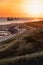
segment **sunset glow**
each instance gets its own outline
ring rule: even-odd
[[[12,17],[43,17],[43,0],[0,0],[0,17],[9,17],[7,16]]]
[[[29,0],[31,1],[27,1],[25,4],[24,3],[22,7],[24,12],[31,16],[32,17],[41,17],[42,16],[43,18],[43,1],[42,0],[41,1],[39,0]],[[42,3],[40,2],[42,1]],[[29,2],[29,3],[28,4],[28,2]]]

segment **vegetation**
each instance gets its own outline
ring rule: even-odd
[[[33,60],[36,60],[36,59],[38,60],[37,58],[41,58],[42,57],[43,60],[43,27],[39,28],[34,31],[33,31],[29,33],[29,31],[28,30],[26,32],[19,34],[13,37],[14,37],[3,42],[2,42],[3,45],[3,43],[6,44],[6,46],[5,46],[6,48],[3,51],[0,51],[0,65],[14,65],[14,64],[16,65],[16,64],[18,65],[18,64],[21,64],[21,65],[25,63],[25,60],[28,64],[31,58],[31,63]],[[8,47],[7,47],[7,44],[8,44]],[[33,55],[35,56],[33,57]],[[41,51],[42,51],[42,52]],[[39,52],[39,53],[38,52]],[[35,54],[35,55],[34,54]],[[33,58],[33,59],[32,58]]]

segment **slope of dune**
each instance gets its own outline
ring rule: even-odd
[[[43,27],[43,20],[41,21],[40,19],[40,21],[28,22],[27,25],[30,26],[37,28],[39,27]]]
[[[29,34],[29,30],[27,30],[27,31],[17,35],[12,39],[12,38],[9,40],[2,42],[2,43],[6,44],[6,48],[8,43],[9,45],[9,43],[12,44],[12,45],[3,51],[0,51],[0,65],[10,65],[8,64],[12,65],[16,65],[20,64],[20,65],[24,64],[24,62],[27,63],[29,63],[27,65],[32,62],[32,61],[36,62],[38,62],[36,61],[41,62],[40,59],[43,59],[43,27],[41,27],[35,30],[30,33]],[[11,40],[11,41],[10,42],[10,40]],[[4,47],[5,49],[5,46]],[[30,54],[31,54],[31,55],[30,56]],[[34,56],[33,57],[33,55],[34,55]],[[33,65],[34,65],[34,64],[33,63]],[[40,63],[40,65],[41,65],[41,64]],[[26,64],[25,64],[25,65],[26,65]]]

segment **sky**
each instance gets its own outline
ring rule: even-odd
[[[43,0],[0,0],[0,17],[43,17]]]

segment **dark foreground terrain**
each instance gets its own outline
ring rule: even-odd
[[[2,43],[3,47],[4,50],[1,49],[0,54],[0,65],[43,65],[43,27],[40,27],[38,28],[30,33],[29,34],[29,30],[26,31],[20,34],[19,34],[8,40],[1,42],[0,43],[1,45]],[[7,46],[8,46],[8,47],[7,48]]]

